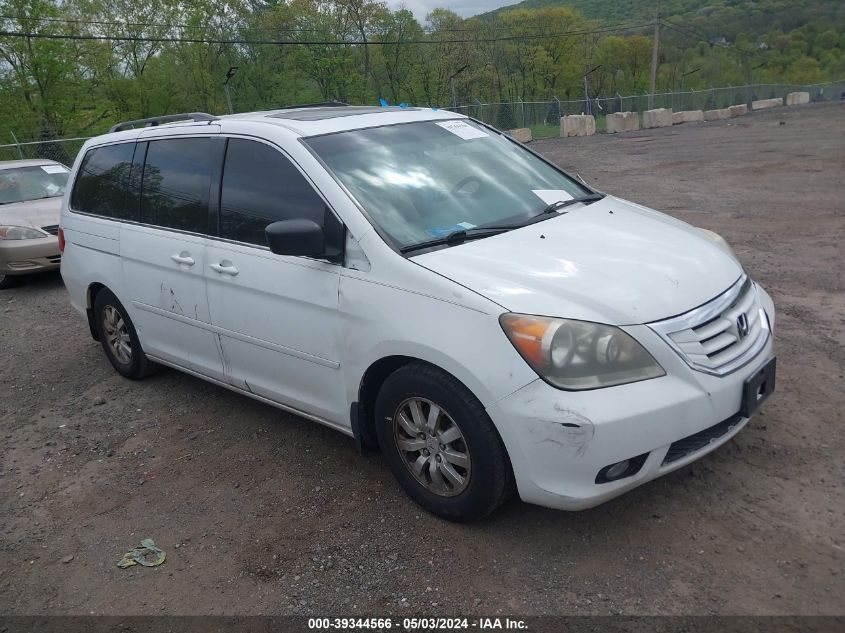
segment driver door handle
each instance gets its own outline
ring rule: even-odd
[[[188,253],[184,251],[178,254],[171,255],[171,259],[175,262],[181,265],[192,266],[196,263],[193,257]]]
[[[210,268],[214,271],[220,274],[227,274],[233,276],[237,275],[239,272],[237,268],[228,260],[224,260],[217,264],[210,264]]]

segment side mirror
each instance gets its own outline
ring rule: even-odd
[[[269,248],[273,254],[295,256],[318,257],[325,255],[325,238],[323,230],[316,222],[306,219],[293,219],[274,222],[265,228],[265,235]]]

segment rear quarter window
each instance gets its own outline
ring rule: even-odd
[[[131,142],[105,146],[91,149],[85,154],[76,178],[71,196],[70,205],[73,210],[116,219],[127,219],[126,199],[135,143]]]

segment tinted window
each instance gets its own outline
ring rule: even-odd
[[[150,141],[148,146],[141,187],[141,221],[148,224],[206,234],[208,226],[208,194],[211,180],[212,142],[207,138],[188,138]]]
[[[126,219],[125,203],[128,179],[134,150],[134,142],[106,146],[93,149],[87,152],[81,164],[71,197],[71,207],[75,210],[118,219]]]
[[[324,202],[304,177],[284,155],[271,147],[261,143],[238,139],[229,139],[223,175],[221,201],[220,230],[222,237],[244,242],[266,245],[264,230],[272,222],[289,219],[310,219],[325,227],[327,213],[332,229],[337,224]]]

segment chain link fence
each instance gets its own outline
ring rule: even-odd
[[[15,142],[10,144],[0,145],[0,161],[5,161],[27,159],[46,159],[55,161],[71,167],[83,143],[90,137],[78,137],[74,138],[27,142]]]
[[[475,118],[501,129],[531,128],[535,138],[558,136],[560,117],[575,114],[592,114],[597,117],[597,130],[604,130],[604,117],[608,114],[627,111],[642,112],[649,109],[649,94],[639,95],[618,95],[566,101],[555,99],[550,101],[532,102],[523,101],[492,103],[478,102],[449,109]],[[845,80],[821,84],[805,85],[775,84],[759,84],[713,88],[709,89],[659,93],[654,95],[654,108],[670,108],[676,111],[717,109],[742,104],[749,104],[755,100],[784,97],[787,93],[799,91],[809,92],[811,102],[845,99]]]
[[[521,101],[493,103],[477,102],[448,109],[480,120],[501,129],[531,128],[534,138],[558,136],[560,118],[567,115],[584,113],[596,116],[597,131],[603,131],[605,127],[605,115],[617,112],[641,112],[649,109],[649,94],[623,96],[621,95],[562,101],[555,98],[549,101],[531,102]],[[787,93],[799,91],[809,92],[811,102],[845,99],[845,80],[808,85],[772,84],[756,84],[654,94],[654,108],[670,108],[675,111],[716,109],[741,104],[750,104],[754,100],[784,97]],[[9,137],[13,142],[0,145],[0,161],[24,159],[50,159],[71,167],[82,145],[89,137],[20,142],[10,130]]]

